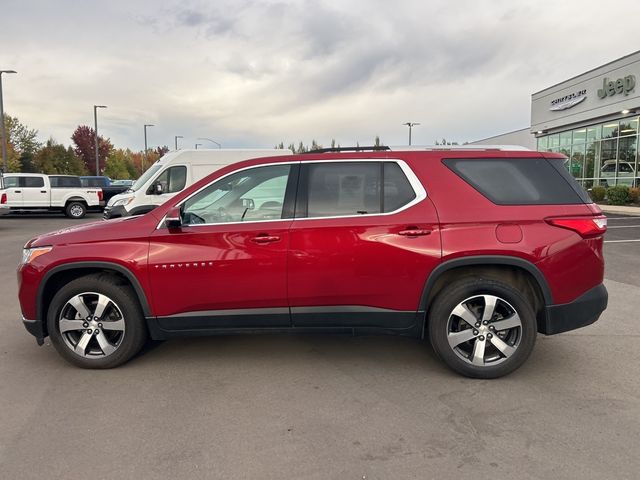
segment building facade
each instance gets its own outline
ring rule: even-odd
[[[531,109],[531,125],[528,136],[516,144],[528,147],[532,145],[540,151],[560,152],[567,156],[567,168],[587,189],[595,185],[611,186],[618,184],[640,186],[638,143],[639,134],[640,98],[640,50],[624,57],[532,94]],[[473,143],[484,143],[507,144],[513,137],[513,132]]]
[[[537,137],[537,150],[559,152],[568,156],[568,169],[585,186],[623,184],[633,186],[640,184],[640,176],[638,172],[638,134],[640,107],[640,85],[635,85],[640,79],[640,51],[638,51],[561,83],[532,94],[531,121],[531,133]]]

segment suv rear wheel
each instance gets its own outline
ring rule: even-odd
[[[130,286],[120,284],[117,278],[108,274],[97,274],[79,278],[70,282],[55,295],[50,305],[47,318],[47,327],[52,343],[58,352],[68,361],[83,368],[112,368],[125,362],[138,353],[146,341],[147,333],[141,308]]]
[[[476,378],[496,378],[507,374],[518,368],[529,357],[534,345],[537,331],[535,314],[527,298],[519,291],[507,284],[498,281],[476,278],[455,282],[441,291],[433,302],[428,321],[429,332],[432,345],[439,357],[453,370],[466,376]]]

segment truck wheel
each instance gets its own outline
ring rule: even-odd
[[[519,291],[508,284],[493,280],[476,278],[457,281],[446,287],[438,294],[431,307],[428,320],[429,338],[436,353],[451,369],[465,376],[476,378],[495,378],[506,375],[521,366],[531,353],[536,339],[537,327],[534,311],[527,298]]]
[[[74,201],[67,204],[65,209],[65,213],[67,217],[75,219],[79,219],[83,218],[86,214],[86,206],[82,202],[78,202]]]
[[[64,359],[79,367],[99,369],[112,368],[124,363],[140,351],[147,338],[147,332],[142,311],[137,298],[130,287],[121,283],[118,278],[108,274],[93,274],[73,280],[63,287],[53,298],[47,313],[47,327],[52,344]]]

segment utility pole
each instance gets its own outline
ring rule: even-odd
[[[143,162],[147,161],[147,155],[148,151],[147,142],[147,127],[152,127],[155,125],[151,124],[144,124],[144,151]],[[143,172],[145,167],[144,163],[143,163],[142,168]]]
[[[421,124],[417,122],[407,122],[402,124],[405,125],[409,127],[409,145],[413,144],[412,143],[412,127],[419,125]]]
[[[97,108],[108,108],[103,105],[93,105],[94,117],[94,122],[95,144],[95,156],[96,176],[100,176],[99,167],[99,144],[98,137],[97,114]]]
[[[5,73],[9,74],[13,73],[14,74],[18,72],[11,70],[0,70],[0,130],[2,134],[1,143],[1,151],[4,164],[5,173],[8,169],[7,144],[6,132],[5,128],[4,115],[3,103],[2,88],[2,74]]]

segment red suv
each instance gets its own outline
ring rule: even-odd
[[[458,149],[319,151],[299,156],[253,159],[222,168],[146,215],[87,224],[36,237],[26,244],[19,272],[20,300],[24,324],[41,345],[47,334],[62,357],[83,368],[109,368],[123,363],[138,353],[148,337],[161,340],[180,335],[275,332],[388,333],[428,338],[440,358],[455,371],[471,377],[491,378],[507,374],[521,365],[532,351],[537,332],[552,335],[594,323],[607,306],[602,249],[607,220],[565,168],[566,158],[558,154],[490,148]]]

